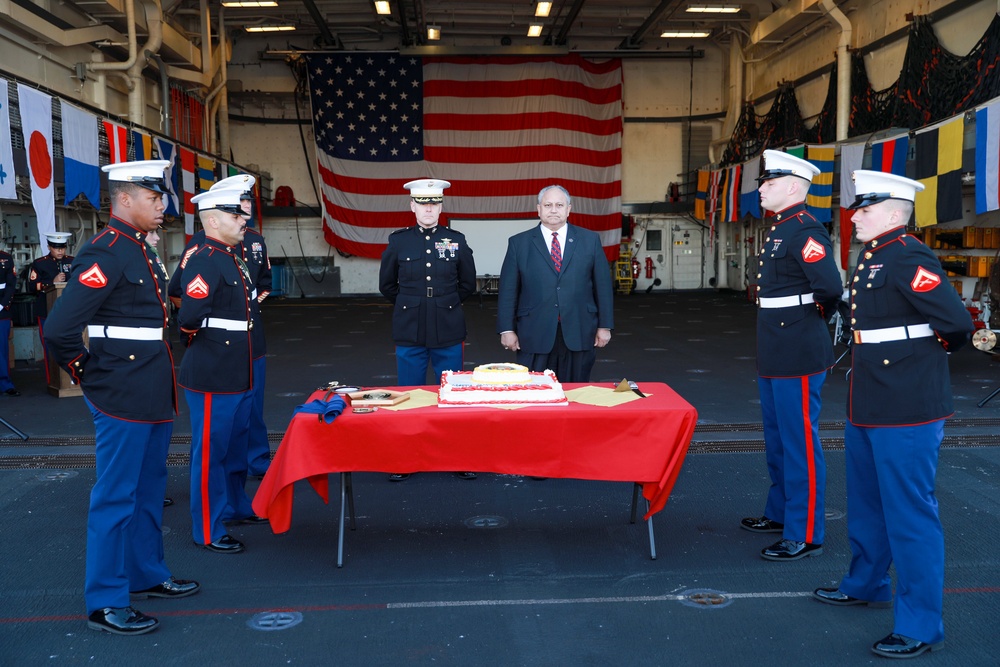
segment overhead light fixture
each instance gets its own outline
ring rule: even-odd
[[[686,12],[695,13],[707,13],[726,14],[737,13],[741,11],[741,5],[724,5],[702,4],[694,4],[687,7]]]
[[[706,38],[710,36],[710,31],[702,31],[689,30],[685,31],[663,31],[660,36],[663,38]]]
[[[388,0],[375,0],[374,5],[375,5],[376,13],[379,15],[391,15],[391,9],[390,4]]]
[[[544,26],[540,24],[530,24],[528,29],[527,36],[530,37],[540,37]]]
[[[539,0],[536,4],[534,16],[538,17],[548,17],[552,7],[553,2],[546,0]]]
[[[257,33],[295,31],[296,27],[293,25],[258,25],[256,26],[246,26],[245,28],[246,32]]]
[[[427,39],[430,41],[436,41],[440,40],[441,36],[441,27],[437,25],[427,25]]]
[[[252,8],[277,7],[278,3],[274,0],[224,0],[221,4],[223,7],[232,8]]]

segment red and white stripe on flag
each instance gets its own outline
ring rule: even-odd
[[[114,164],[128,161],[128,128],[108,120],[103,121],[109,147],[109,155],[110,163]]]
[[[195,187],[195,175],[196,157],[195,153],[179,145],[178,150],[180,155],[181,173],[181,187],[182,191],[186,241],[190,240],[194,233],[195,204],[191,202],[191,198],[196,194]]]
[[[415,224],[404,182],[423,177],[442,178],[453,184],[445,193],[445,218],[518,219],[536,217],[537,193],[545,186],[559,183],[572,194],[571,222],[598,232],[609,259],[617,256],[621,233],[622,71],[620,59],[595,62],[576,55],[563,57],[412,57],[393,54],[322,53],[307,56],[322,196],[325,238],[333,247],[363,257],[379,258],[391,231]]]

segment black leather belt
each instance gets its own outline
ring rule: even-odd
[[[447,296],[458,292],[454,290],[444,293],[440,293],[440,287],[436,291],[434,287],[427,286],[424,291],[403,290],[399,291],[401,295],[426,297],[430,298]]]

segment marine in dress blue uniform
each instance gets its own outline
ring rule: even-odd
[[[107,164],[113,214],[106,228],[83,246],[64,292],[47,318],[48,344],[54,359],[80,384],[94,419],[96,434],[96,481],[91,493],[87,534],[85,598],[91,628],[121,634],[141,634],[153,630],[159,622],[129,606],[130,594],[135,597],[184,597],[198,591],[198,583],[173,579],[165,561],[161,525],[163,501],[167,477],[166,461],[177,403],[171,351],[164,335],[168,320],[165,269],[144,239],[162,222],[165,160]],[[84,328],[89,335],[88,347],[81,341]]]
[[[54,232],[46,234],[46,240],[50,253],[37,259],[31,263],[27,284],[28,292],[35,295],[34,310],[40,338],[42,345],[46,384],[50,382],[48,354],[44,332],[44,327],[47,315],[48,291],[55,283],[65,283],[70,274],[74,257],[67,254],[67,244],[73,234],[66,232]]]
[[[462,345],[467,333],[462,301],[476,291],[476,273],[472,250],[461,232],[439,226],[438,221],[443,203],[443,190],[450,186],[449,182],[436,179],[422,179],[404,184],[411,194],[411,207],[417,218],[417,225],[392,232],[380,261],[379,290],[393,305],[392,336],[395,343],[399,386],[426,385],[428,362],[432,366],[436,383],[440,382],[442,372],[446,370],[460,371],[463,367]]]
[[[415,215],[416,225],[392,232],[380,261],[379,290],[393,304],[392,335],[395,345],[398,385],[417,386],[426,384],[428,364],[432,367],[437,385],[444,370],[460,371],[463,367],[463,345],[467,332],[462,301],[476,291],[476,271],[472,251],[463,234],[438,224],[443,204],[443,192],[451,183],[438,179],[420,179],[403,184],[411,196],[410,206]],[[409,477],[408,473],[389,474],[390,481],[401,481]],[[474,472],[457,472],[458,477],[469,480],[476,479]]]
[[[916,192],[925,188],[921,183],[891,174],[861,170],[854,172],[857,196],[852,206],[857,237],[864,245],[851,281],[852,364],[845,435],[848,506],[848,533],[852,554],[849,570],[837,588],[818,588],[813,595],[822,602],[839,605],[891,606],[893,596],[889,567],[894,564],[897,576],[893,632],[871,647],[881,656],[909,658],[943,646],[944,539],[935,492],[935,478],[944,421],[953,411],[947,354],[968,341],[974,324],[934,253],[915,237],[905,232]]]
[[[787,561],[821,554],[824,537],[826,467],[819,436],[821,390],[828,370],[834,363],[832,338],[826,321],[841,300],[842,284],[827,230],[806,211],[804,203],[812,177],[820,171],[810,163],[779,151],[764,150],[765,169],[759,178],[762,208],[775,213],[760,251],[758,275],[757,366],[767,464],[771,482],[763,516],[744,518],[740,526],[754,532],[782,532],[782,539],[760,552],[766,560]]]
[[[10,396],[20,396],[20,392],[16,388],[9,375],[10,360],[9,355],[9,341],[11,333],[11,306],[16,289],[16,273],[12,256],[6,252],[0,251],[0,392]]]
[[[272,271],[266,244],[263,236],[253,227],[252,189],[256,179],[251,175],[241,174],[224,179],[211,186],[211,190],[226,189],[234,187],[245,189],[240,199],[240,205],[249,216],[244,239],[238,246],[238,252],[249,270],[253,288],[251,295],[257,302],[253,310],[253,327],[251,333],[253,364],[252,410],[248,430],[248,475],[261,476],[265,474],[270,464],[271,451],[263,411],[266,370],[266,342],[260,306],[272,290]],[[188,257],[205,243],[205,230],[198,230],[186,245],[180,264],[170,280],[169,293],[172,301],[179,307],[182,289],[181,281]]]
[[[223,521],[264,522],[254,515],[245,487],[247,472],[247,432],[251,409],[252,363],[251,332],[256,301],[252,295],[253,287],[248,269],[238,254],[238,245],[243,240],[246,221],[238,199],[244,190],[234,188],[206,191],[194,197],[206,235],[204,244],[188,257],[183,272],[181,305],[176,319],[188,348],[181,363],[178,382],[185,390],[192,426],[191,463],[191,496],[192,536],[196,544],[216,553],[240,553],[245,546],[229,534]]]

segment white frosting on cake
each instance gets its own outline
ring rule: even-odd
[[[511,363],[493,363],[477,366],[472,373],[472,381],[477,384],[502,385],[521,385],[530,383],[529,369],[525,366]]]
[[[480,383],[475,380],[475,371],[443,371],[439,389],[438,402],[439,407],[535,406],[540,405],[555,406],[569,404],[562,387],[550,369],[543,373],[529,372],[527,382],[516,384]],[[501,366],[517,366],[514,364],[497,364]]]

